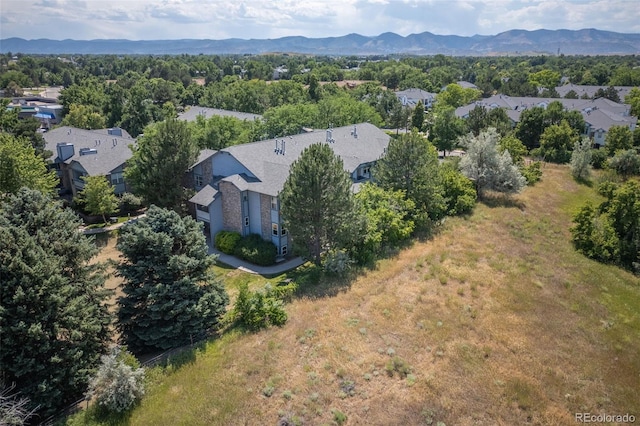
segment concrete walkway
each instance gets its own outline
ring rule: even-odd
[[[232,267],[249,273],[261,275],[278,275],[296,268],[305,263],[303,259],[299,257],[292,258],[275,264],[270,266],[261,266],[255,265],[230,255],[223,253],[216,249],[207,241],[209,245],[209,254],[214,254],[218,256],[218,261]]]

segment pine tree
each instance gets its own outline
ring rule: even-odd
[[[123,296],[118,299],[118,325],[123,341],[132,351],[139,352],[158,349],[162,350],[188,343],[193,339],[201,338],[210,330],[217,326],[229,299],[223,286],[215,277],[210,268],[215,262],[214,258],[208,255],[208,247],[200,224],[189,217],[182,218],[175,212],[151,206],[145,217],[121,228],[117,246],[124,256],[124,261],[118,265],[118,275],[124,278]]]
[[[17,392],[30,399],[34,407],[39,406],[39,414],[46,416],[51,414],[82,396],[92,373],[107,347],[111,317],[104,302],[109,293],[103,288],[105,278],[100,265],[88,262],[98,251],[91,240],[77,230],[81,223],[76,215],[37,191],[22,189],[16,195],[10,196],[0,208],[0,299],[2,303],[0,310],[0,376],[8,383],[15,383]]]
[[[422,131],[424,125],[425,117],[425,111],[423,102],[419,101],[416,106],[413,112],[412,119],[412,128],[416,128],[418,131]]]
[[[388,190],[400,190],[405,192],[407,198],[413,201],[416,207],[411,215],[418,228],[428,225],[429,220],[437,220],[442,218],[447,210],[442,192],[441,179],[439,173],[439,164],[436,149],[423,137],[414,131],[390,142],[385,156],[379,160],[374,170],[374,177],[379,185]]]
[[[184,190],[182,182],[185,173],[197,158],[198,150],[187,123],[176,119],[172,117],[149,128],[143,137],[138,140],[138,147],[129,161],[125,173],[125,178],[132,186],[135,193],[143,197],[148,204],[154,204],[160,207],[181,211],[184,198]]]
[[[299,158],[292,164],[289,176],[280,195],[282,214],[293,241],[298,251],[309,256],[316,264],[320,264],[323,253],[336,248],[342,248],[353,240],[356,210],[349,175],[345,172],[342,160],[336,156],[327,144],[319,143],[310,146],[304,150]]]

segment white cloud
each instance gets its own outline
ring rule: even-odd
[[[640,32],[640,8],[637,0],[330,0],[128,0],[1,0],[0,5],[0,38],[15,37],[65,39],[124,38],[141,39],[214,38],[275,38],[290,35],[313,37],[339,36],[354,33],[371,36],[389,32],[405,35],[427,31],[437,34],[494,34],[511,29],[571,29],[592,28],[629,33]]]

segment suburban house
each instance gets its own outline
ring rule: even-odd
[[[413,108],[416,106],[419,101],[422,101],[425,108],[431,108],[435,102],[436,94],[425,91],[421,89],[415,88],[410,88],[405,90],[395,92],[396,96],[400,101],[403,106],[407,106]]]
[[[559,96],[564,98],[570,91],[574,91],[579,98],[587,97],[591,99],[595,97],[596,93],[600,90],[607,90],[609,86],[585,85],[576,85],[569,83],[554,87]],[[625,97],[630,93],[634,86],[613,86],[617,93],[620,100],[624,101]]]
[[[64,190],[70,191],[73,196],[84,188],[83,176],[95,176],[104,175],[112,185],[116,194],[121,194],[127,190],[123,175],[126,161],[132,156],[132,146],[137,142],[126,131],[120,128],[114,128],[95,130],[86,130],[67,126],[63,126],[49,131],[43,134],[46,144],[46,150],[52,152],[50,160],[52,168],[56,170],[61,180],[61,185]]]
[[[583,135],[588,136],[596,146],[604,146],[608,130],[613,126],[628,126],[631,131],[635,130],[638,118],[630,115],[630,105],[617,103],[605,98],[587,99],[544,98],[532,97],[512,97],[505,95],[495,95],[488,98],[479,100],[467,105],[457,108],[455,112],[456,116],[462,118],[468,118],[470,111],[479,106],[487,109],[504,108],[514,127],[519,122],[522,112],[533,107],[541,107],[546,109],[551,102],[560,102],[567,111],[579,111],[582,115],[586,124]]]
[[[390,136],[368,122],[355,125],[301,134],[229,147],[219,151],[203,150],[190,172],[194,188],[199,192],[189,200],[196,220],[203,222],[207,233],[213,241],[215,234],[222,230],[236,231],[243,235],[258,234],[276,245],[279,256],[286,256],[290,251],[290,242],[280,212],[279,195],[289,174],[290,166],[301,154],[304,149],[315,143],[327,143],[343,161],[345,169],[351,176],[355,193],[361,184],[371,178],[371,167],[384,155]]]
[[[14,97],[7,106],[7,110],[19,109],[18,118],[26,118],[33,117],[39,120],[43,129],[49,129],[62,121],[63,106],[58,104],[56,99],[52,98],[47,98],[39,96],[26,96],[22,97]]]
[[[199,115],[206,119],[213,116],[232,117],[243,120],[253,121],[257,119],[262,119],[261,115],[249,113],[234,111],[212,108],[193,106],[184,112],[178,115],[178,119],[191,122],[196,120]]]

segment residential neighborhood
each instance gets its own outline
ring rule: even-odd
[[[481,56],[415,54],[440,42],[425,35],[346,36],[352,47],[375,44],[376,54],[315,55],[295,49],[312,42],[315,49],[346,49],[336,37],[326,42],[289,36],[279,42],[291,51],[230,54],[137,54],[120,50],[131,44],[104,39],[114,54],[0,52],[0,224],[0,425],[397,425],[561,425],[588,422],[631,424],[640,416],[640,316],[640,56],[631,54],[592,56],[532,51],[526,37],[556,37],[559,33],[515,32],[500,37],[519,40],[518,52],[484,52]],[[401,41],[415,53],[393,53]],[[233,46],[251,45],[261,41],[236,39]],[[166,42],[177,48],[194,40]],[[197,9],[203,16],[213,5]]]

